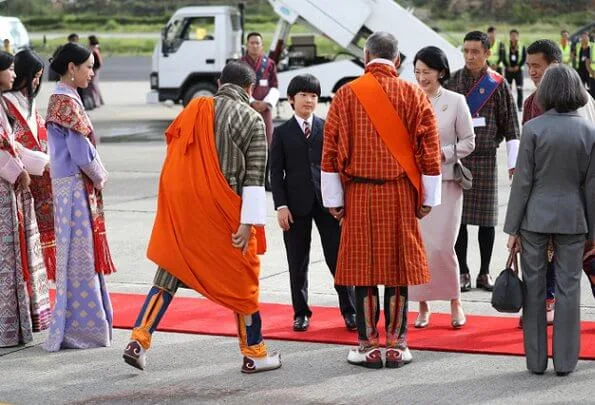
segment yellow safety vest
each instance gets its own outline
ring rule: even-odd
[[[563,47],[560,43],[560,48],[562,52],[562,63],[567,64],[565,65],[570,65],[572,61],[571,60],[571,45],[569,41],[566,46],[567,47]]]
[[[591,55],[590,56],[591,63],[591,67],[594,71],[595,69],[595,45],[594,41],[589,43],[590,51]],[[580,54],[582,46],[580,42],[576,44],[575,52],[577,63],[577,69],[580,62]]]
[[[488,64],[491,65],[498,64],[500,60],[500,42],[497,41],[496,40],[490,49],[490,55],[488,59]]]
[[[505,60],[509,62],[510,60],[510,46],[509,42],[504,42],[504,56]],[[519,57],[519,59],[522,58],[522,53],[524,46],[524,44],[520,41],[518,41],[517,46]],[[520,69],[523,70],[524,64],[523,65],[519,65]],[[517,61],[517,63],[519,62],[521,61]]]

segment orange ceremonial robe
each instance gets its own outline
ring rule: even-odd
[[[240,250],[232,246],[232,233],[236,232],[240,223],[241,199],[228,184],[220,168],[215,142],[214,125],[214,102],[212,98],[199,98],[194,100],[170,126],[166,132],[168,148],[160,180],[157,213],[148,249],[148,258],[182,281],[186,286],[195,290],[211,300],[241,314],[252,314],[259,310],[258,304],[260,263],[257,253],[256,231],[253,230],[248,251],[244,256]]]
[[[399,286],[423,284],[430,281],[428,266],[416,213],[418,201],[417,191],[407,177],[404,170],[391,153],[375,129],[370,119],[349,85],[345,85],[336,94],[326,118],[322,164],[322,171],[330,173],[340,173],[344,191],[344,203],[345,211],[335,281],[339,285],[371,286],[376,285]],[[388,95],[410,135],[411,144],[415,149],[415,160],[422,175],[439,176],[441,168],[441,152],[436,118],[428,98],[418,86],[399,79],[393,66],[374,63],[366,67],[366,72],[371,72]],[[350,182],[350,176],[388,181],[382,185]]]

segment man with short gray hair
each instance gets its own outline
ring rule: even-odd
[[[441,178],[441,155],[436,117],[427,96],[418,86],[399,79],[396,68],[399,63],[398,42],[392,34],[378,31],[369,37],[364,50],[365,75],[339,89],[328,112],[325,128],[322,164],[321,186],[324,205],[342,225],[342,232],[335,281],[336,285],[355,286],[356,300],[356,313],[359,347],[349,352],[348,362],[370,368],[383,368],[377,325],[380,307],[378,285],[385,285],[384,303],[386,340],[385,368],[395,368],[411,362],[412,357],[407,345],[407,286],[428,283],[430,278],[419,226],[418,219],[428,214],[433,206],[440,204]]]

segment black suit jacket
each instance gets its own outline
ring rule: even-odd
[[[304,216],[310,212],[315,201],[322,207],[321,182],[321,163],[323,143],[323,134],[324,120],[314,115],[313,119],[311,136],[307,139],[294,116],[274,130],[270,153],[271,185],[275,208],[285,205],[289,208],[293,215]]]

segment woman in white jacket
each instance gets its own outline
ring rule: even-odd
[[[423,328],[429,325],[430,312],[427,301],[436,300],[448,300],[451,304],[451,325],[455,328],[463,327],[466,321],[460,300],[459,267],[454,248],[461,221],[463,197],[463,191],[460,185],[453,180],[453,165],[460,159],[468,155],[474,150],[475,142],[472,119],[464,96],[443,88],[442,84],[448,80],[450,73],[448,61],[443,51],[438,48],[430,46],[420,50],[414,58],[415,73],[418,83],[428,96],[434,108],[438,120],[440,137],[442,148],[442,203],[431,211],[421,222],[422,235],[428,258],[431,277],[431,283],[409,288],[409,299],[420,303],[419,315],[414,325],[418,328]]]

